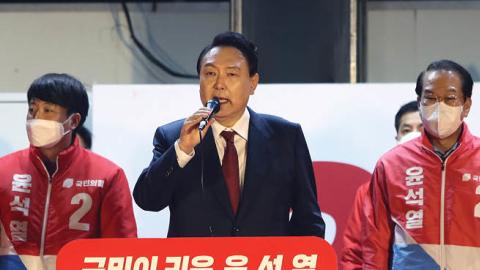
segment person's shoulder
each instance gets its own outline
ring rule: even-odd
[[[476,150],[480,150],[480,137],[474,134],[469,133],[471,134],[470,135],[468,139],[468,141],[472,144],[474,149]]]
[[[115,171],[122,170],[121,167],[114,162],[107,158],[99,154],[83,148],[79,146],[80,154],[79,163],[88,162],[89,167],[94,169],[95,170]],[[82,165],[86,165],[88,164],[84,164]]]
[[[475,147],[475,149],[480,150],[480,137],[479,137],[475,135],[472,136],[473,143]]]
[[[29,148],[25,149],[13,152],[2,157],[0,157],[0,189],[4,190],[5,186],[3,185],[10,183],[12,174],[30,174],[29,171],[33,168],[33,164],[31,160]]]
[[[282,125],[295,125],[297,124],[286,119],[279,116],[268,114],[260,113],[256,113],[257,116],[271,123]]]
[[[411,140],[401,144],[395,146],[386,152],[380,157],[379,161],[383,163],[387,163],[398,164],[399,159],[404,160],[411,158],[418,159],[417,155],[422,155],[423,151],[421,151],[422,145],[422,137],[418,137]]]
[[[162,129],[166,131],[174,131],[179,129],[183,126],[185,119],[179,119],[174,121],[173,121],[169,123],[159,126],[158,129]]]
[[[252,124],[256,129],[263,133],[266,137],[271,138],[275,138],[279,141],[283,142],[287,140],[292,140],[292,142],[297,141],[291,139],[296,138],[300,135],[304,133],[303,132],[299,124],[290,121],[278,116],[267,114],[257,113],[250,111]]]
[[[28,158],[29,154],[29,148],[24,149],[20,150],[19,150],[5,155],[1,157],[0,158],[0,164],[4,164],[1,166],[5,165],[5,163],[13,162],[25,159],[26,158]]]
[[[463,123],[463,133],[461,137],[461,141],[460,142],[463,146],[462,148],[470,149],[474,151],[480,151],[480,137],[470,131],[469,126],[465,123]]]
[[[128,185],[128,180],[124,171],[120,166],[111,160],[99,154],[86,149],[80,147],[79,159],[77,157],[77,163],[73,164],[77,170],[81,170],[81,175],[86,179],[94,179],[103,181],[103,186],[108,186],[110,187],[113,183],[117,183],[121,185]],[[114,192],[114,190],[108,189]]]
[[[161,136],[164,137],[173,137],[175,138],[179,136],[182,127],[184,123],[185,119],[180,119],[157,127],[155,134],[155,137]]]
[[[273,128],[283,128],[281,129],[290,128],[295,129],[300,127],[299,123],[292,122],[288,120],[278,116],[274,115],[259,113],[254,113],[257,118],[271,126]]]

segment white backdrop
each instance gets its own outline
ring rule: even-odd
[[[283,84],[281,85],[259,85],[255,95],[250,98],[250,107],[258,112],[278,115],[302,125],[313,160],[341,162],[354,165],[371,172],[376,161],[382,153],[395,145],[394,116],[400,106],[409,101],[415,99],[414,84]],[[93,150],[105,156],[124,168],[132,189],[142,169],[147,166],[151,159],[152,142],[154,131],[158,126],[189,115],[201,105],[198,96],[198,85],[95,85],[93,89],[92,107],[93,135]],[[1,93],[0,98],[0,156],[13,151],[24,148],[28,145],[25,129],[25,120],[27,109],[26,94]],[[135,206],[135,211],[140,237],[165,237],[168,226],[168,211],[157,213],[146,212]],[[473,134],[480,134],[480,99],[477,86],[474,90],[472,111],[467,121]],[[334,223],[327,214],[327,239],[333,239],[335,231]]]
[[[8,153],[24,148],[28,146],[28,141],[26,133],[25,123],[28,109],[26,93],[0,93],[0,157]]]
[[[377,159],[387,150],[395,145],[394,116],[400,106],[416,98],[413,84],[279,84],[277,85],[259,85],[254,96],[250,100],[250,107],[257,112],[273,114],[301,124],[303,128],[313,161],[333,161],[351,164],[371,172]],[[93,150],[104,155],[124,168],[132,189],[140,173],[149,163],[152,157],[152,141],[155,129],[160,125],[188,116],[201,106],[197,85],[96,85],[93,89],[93,125],[94,141]],[[146,212],[136,207],[135,211],[140,237],[165,237],[168,226],[168,210],[157,213]],[[470,128],[474,134],[480,134],[480,126],[477,121],[480,117],[480,106],[476,106],[475,93],[473,107],[469,118]],[[335,232],[335,226],[329,226],[333,221],[327,219],[327,239],[333,239]]]

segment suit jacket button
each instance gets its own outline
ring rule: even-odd
[[[240,228],[238,226],[234,226],[232,229],[233,234],[235,235],[239,233],[240,232]]]

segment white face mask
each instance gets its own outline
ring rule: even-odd
[[[420,106],[420,113],[424,127],[427,131],[431,135],[438,138],[443,139],[449,136],[455,132],[461,124],[462,120],[461,116],[463,111],[463,106],[450,106],[446,104],[442,101],[443,102],[436,102],[435,104],[427,106],[423,105]]]
[[[28,138],[30,142],[33,146],[45,148],[49,148],[55,145],[62,139],[64,135],[68,134],[72,130],[64,131],[64,126],[63,126],[66,122],[71,120],[71,116],[62,123],[55,121],[51,120],[37,119],[33,119],[27,120],[26,125],[27,132]]]
[[[397,142],[398,144],[402,144],[413,139],[418,137],[421,136],[421,132],[417,131],[413,131],[406,134],[401,137],[400,138]]]

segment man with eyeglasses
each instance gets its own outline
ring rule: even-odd
[[[467,70],[455,62],[448,60],[440,60],[432,63],[418,76],[416,90],[420,113],[424,128],[422,136],[394,148],[381,157],[376,166],[365,203],[366,218],[365,233],[363,240],[363,269],[480,269],[480,190],[480,139],[472,135],[463,120],[468,114],[472,103],[471,99],[473,84],[472,78]]]

